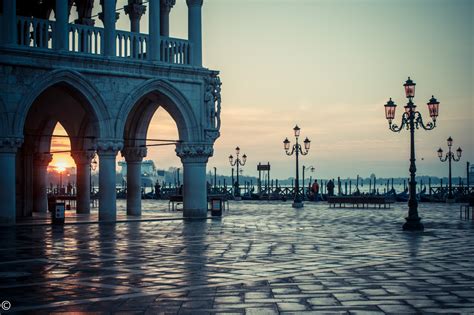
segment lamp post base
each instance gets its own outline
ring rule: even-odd
[[[420,222],[421,218],[408,218],[407,216],[406,221],[403,226],[403,230],[406,231],[423,231],[424,229],[424,225]]]
[[[303,206],[303,202],[299,201],[295,201],[292,203],[292,207],[295,208],[302,208]]]

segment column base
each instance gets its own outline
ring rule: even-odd
[[[101,214],[99,209],[99,221],[102,222],[116,222],[117,218],[115,213],[103,213]]]
[[[421,220],[421,218],[411,219],[413,218],[405,218],[406,221],[403,226],[403,230],[406,231],[423,231],[424,229],[424,225],[420,222]]]
[[[198,219],[200,218],[204,219],[207,218],[207,209],[183,209],[183,217],[186,218],[194,218]]]
[[[292,205],[293,208],[303,208],[304,205],[303,202],[299,201],[295,201],[297,202],[293,202]]]
[[[127,216],[135,216],[139,217],[143,214],[141,214],[141,209],[127,209]]]
[[[16,224],[16,217],[0,217],[0,226],[12,226]]]

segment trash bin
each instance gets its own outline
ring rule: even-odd
[[[65,203],[63,202],[61,203],[55,203],[55,205],[54,209],[51,214],[52,218],[52,223],[55,224],[64,224],[65,220]]]
[[[222,199],[220,198],[212,198],[211,201],[211,215],[214,216],[222,216]]]

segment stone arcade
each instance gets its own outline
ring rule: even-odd
[[[176,152],[183,164],[184,188],[184,217],[204,217],[207,211],[206,182],[206,164],[213,151],[213,144],[219,135],[220,123],[220,80],[217,72],[202,67],[201,12],[203,0],[186,0],[188,8],[188,40],[169,38],[169,14],[176,0],[150,0],[146,7],[141,0],[130,0],[123,10],[130,20],[131,32],[116,30],[116,0],[63,0],[38,2],[3,0],[0,15],[0,220],[0,224],[14,224],[17,217],[31,216],[33,212],[47,212],[46,170],[51,158],[50,149],[52,132],[57,122],[64,126],[70,138],[73,158],[77,167],[77,213],[90,213],[89,163],[96,152],[99,157],[99,221],[112,221],[116,220],[116,155],[120,150],[128,165],[127,194],[127,214],[141,215],[140,182],[140,163],[147,153],[145,145],[148,127],[155,111],[160,105],[170,114],[177,124],[180,141],[176,145]],[[99,5],[102,11],[99,15],[105,28],[95,27],[91,13],[94,5]],[[139,22],[147,10],[149,17],[149,34],[140,33]],[[73,3],[77,11],[78,19],[69,23]]]

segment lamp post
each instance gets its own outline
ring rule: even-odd
[[[57,171],[59,172],[59,190],[58,194],[61,194],[62,188],[62,174],[65,170],[65,168],[61,166],[62,167],[58,167]]]
[[[306,137],[304,141],[304,150],[303,152],[302,147],[298,142],[300,134],[300,129],[297,125],[293,128],[295,139],[296,139],[295,143],[292,147],[291,153],[289,152],[290,148],[290,142],[287,137],[283,142],[285,151],[288,156],[295,154],[296,158],[296,173],[295,186],[294,201],[291,207],[298,208],[303,207],[302,199],[299,193],[299,154],[303,155],[307,155],[309,151],[310,147],[310,140]]]
[[[412,101],[415,94],[415,84],[409,77],[404,86],[406,96],[408,99],[408,104],[404,107],[406,111],[402,114],[402,118],[400,126],[391,123],[395,117],[396,104],[390,99],[385,105],[385,114],[389,124],[389,129],[394,132],[400,132],[405,126],[410,132],[410,163],[409,172],[410,172],[408,209],[408,216],[404,225],[403,226],[403,230],[415,231],[420,231],[424,229],[421,219],[418,215],[418,202],[416,198],[416,185],[415,176],[416,172],[415,157],[415,144],[414,139],[415,129],[419,129],[420,127],[426,130],[433,130],[436,126],[436,119],[438,115],[439,107],[439,103],[432,95],[432,97],[427,104],[430,115],[433,121],[429,122],[425,125],[422,119],[421,113],[416,110],[416,106]]]
[[[246,162],[247,157],[246,154],[243,154],[241,159],[239,156],[240,152],[240,148],[236,146],[235,152],[236,150],[236,156],[235,161],[232,155],[229,156],[229,161],[231,166],[236,166],[236,180],[234,196],[236,200],[240,200],[239,176],[239,166],[244,166]]]
[[[448,148],[448,152],[444,158],[443,157],[443,151],[440,147],[437,152],[439,158],[441,162],[445,162],[448,161],[449,169],[449,178],[448,176],[449,182],[448,197],[447,199],[451,200],[453,199],[452,188],[452,174],[451,161],[453,160],[456,162],[460,161],[460,159],[462,154],[462,150],[459,146],[456,152],[456,157],[454,153],[451,149],[453,144],[453,140],[450,136],[447,140]]]
[[[98,163],[97,161],[96,154],[94,154],[94,156],[89,166],[90,166],[90,171],[89,175],[90,183],[90,193],[92,196],[94,189],[93,191],[92,178],[92,172],[96,170],[97,168]]]
[[[177,173],[177,187],[180,187],[180,168],[178,168],[176,169]]]
[[[216,174],[217,170],[215,166],[214,168],[214,191],[218,190],[217,189],[217,172]]]

